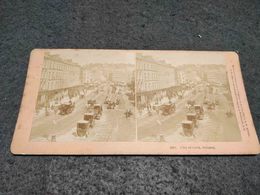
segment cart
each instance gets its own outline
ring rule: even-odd
[[[90,100],[88,100],[87,104],[91,106],[94,106],[92,105],[96,104],[96,100],[92,99]]]
[[[161,106],[162,114],[163,115],[169,115],[175,112],[176,107],[174,103],[167,103],[169,104],[164,104]]]
[[[95,119],[99,120],[102,114],[102,112],[103,110],[101,105],[99,104],[95,104],[94,107],[94,115]]]
[[[204,118],[204,110],[202,106],[200,105],[194,105],[195,113],[196,111],[197,117],[200,121],[201,120]]]
[[[215,103],[213,102],[211,102],[207,104],[208,111],[209,110],[215,110]]]
[[[82,121],[78,121],[77,124],[77,128],[76,130],[77,136],[82,137],[86,136],[87,137],[89,132],[88,132],[90,125],[90,123],[89,122],[85,120],[80,120]]]
[[[195,100],[189,100],[188,99],[187,104],[193,107],[195,104]]]
[[[187,120],[182,122],[182,126],[183,132],[185,136],[192,136],[193,135],[194,127],[194,123],[191,121]]]
[[[192,121],[192,122],[194,125],[194,127],[198,127],[198,124],[197,117],[196,113],[188,113],[186,116],[188,121]]]
[[[58,107],[59,113],[60,115],[64,115],[69,114],[74,110],[75,106],[75,104],[70,101],[69,102],[63,103]]]
[[[109,101],[107,107],[107,109],[114,109],[116,105],[116,103],[112,101]]]
[[[94,114],[95,113],[85,113],[84,116],[84,120],[89,122],[90,127],[93,128],[95,123]]]

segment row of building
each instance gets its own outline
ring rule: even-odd
[[[137,92],[145,92],[166,89],[177,84],[176,73],[176,68],[172,66],[169,64],[167,64],[163,61],[158,61],[154,60],[151,56],[144,56],[140,54],[137,54],[136,59],[136,84]]]
[[[202,65],[188,64],[176,66],[172,66],[171,64],[168,64],[164,61],[155,60],[152,56],[146,56],[141,54],[137,54],[136,59],[136,79],[137,105],[144,105],[151,104],[152,101],[155,102],[164,97],[168,97],[170,99],[186,86],[190,84],[194,84],[198,83],[202,81],[213,84],[221,84],[226,85],[228,81],[227,80],[226,71],[224,65],[218,65],[214,64],[210,65]]]
[[[141,54],[137,54],[136,57],[136,92],[137,106],[140,107],[149,105],[153,101],[157,101],[167,94],[170,89],[177,85],[177,75],[176,68],[168,64],[163,61],[156,61],[153,57],[149,56],[145,56]]]
[[[70,59],[66,60],[59,57],[59,55],[51,55],[50,53],[46,52],[44,56],[44,60],[42,69],[41,76],[39,91],[37,101],[36,109],[42,107],[46,108],[51,106],[56,101],[60,101],[64,98],[69,96],[71,97],[78,93],[82,85],[84,79],[84,75],[81,66]]]
[[[46,104],[51,99],[60,99],[64,96],[72,96],[79,92],[83,87],[84,85],[98,81],[104,82],[109,81],[116,83],[135,83],[135,88],[137,99],[137,103],[141,104],[148,103],[155,98],[159,99],[164,96],[170,96],[178,90],[180,89],[180,86],[193,82],[199,82],[203,80],[214,83],[219,82],[226,84],[228,80],[223,77],[225,70],[224,66],[209,65],[201,66],[191,65],[173,66],[163,61],[156,60],[151,56],[147,56],[140,54],[136,54],[136,65],[130,64],[89,64],[83,66],[72,61],[63,59],[56,55],[52,55],[46,51],[44,58],[38,100],[39,105]]]
[[[118,64],[89,64],[85,66],[84,65],[85,83],[90,83],[98,80],[101,81],[110,81],[116,83],[125,82],[123,83],[128,83],[132,81],[134,76],[134,64],[125,64],[122,63]]]
[[[81,85],[83,77],[83,75],[81,67],[79,64],[72,62],[72,60],[66,60],[62,59],[57,55],[49,55],[47,52],[44,57],[44,63],[42,69],[40,87],[40,92],[56,90],[60,89],[73,87]]]
[[[58,55],[53,55],[47,52],[46,52],[44,57],[44,61],[41,74],[40,86],[38,95],[37,104],[38,107],[50,107],[51,101],[59,101],[63,98],[69,96],[70,98],[78,94],[84,90],[84,86],[92,83],[99,82],[104,82],[108,81],[115,82],[122,82],[127,83],[133,81],[133,71],[134,65],[124,64],[95,64],[81,65],[72,61],[71,59],[63,59]]]

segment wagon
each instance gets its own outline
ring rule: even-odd
[[[163,115],[169,115],[173,113],[174,113],[176,108],[174,103],[167,103],[169,104],[164,104],[161,106],[162,114]]]
[[[200,121],[201,120],[204,118],[204,110],[202,106],[200,105],[194,105],[195,113],[196,111],[197,117]]]
[[[214,110],[215,108],[215,103],[213,102],[211,102],[207,104],[207,108],[210,110]]]
[[[101,114],[102,116],[102,110],[103,112],[102,106],[99,104],[95,104],[93,110],[94,108],[94,115],[95,119],[98,119],[99,121]]]
[[[95,123],[94,113],[85,113],[84,116],[84,120],[89,122],[91,128],[93,128]]]
[[[114,109],[116,105],[116,103],[112,101],[110,101],[107,106],[107,109]]]
[[[75,104],[70,101],[69,102],[63,103],[58,107],[59,113],[61,115],[65,115],[70,113],[74,110],[75,106]]]
[[[76,132],[79,137],[83,137],[86,136],[86,137],[88,136],[88,132],[90,125],[90,123],[89,122],[85,120],[82,120],[77,122],[77,127]]]
[[[195,100],[188,100],[187,103],[188,105],[193,106],[195,105]]]
[[[92,107],[95,103],[96,105],[96,100],[92,99],[90,100],[88,100],[87,104],[91,105]]]
[[[197,117],[196,113],[188,113],[186,116],[188,121],[192,121],[192,122],[194,125],[194,127],[198,127],[198,124]]]
[[[187,120],[182,122],[182,126],[183,132],[185,136],[192,136],[193,135],[194,127],[194,123],[191,121]]]

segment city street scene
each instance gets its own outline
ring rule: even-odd
[[[113,142],[130,142],[134,141],[149,142],[192,142],[196,141],[213,142],[227,142],[242,141],[236,117],[228,81],[224,57],[216,53],[208,54],[206,59],[202,54],[186,53],[174,53],[146,51],[122,51],[105,50],[101,51],[95,50],[54,50],[45,53],[36,107],[30,137],[30,141],[47,141],[51,142],[74,141]]]
[[[196,141],[213,142],[241,141],[241,136],[235,114],[225,66],[223,57],[219,56],[209,55],[207,59],[199,56],[191,56],[175,53],[175,56],[166,52],[138,52],[136,56],[136,109],[138,141],[167,142],[175,143],[178,142],[192,142]]]
[[[30,141],[45,141],[49,142],[70,141],[96,141],[105,142],[136,141],[135,101],[135,56],[126,52],[106,51],[60,50],[50,51],[45,53],[44,62],[42,70],[40,86],[38,94],[37,103],[30,136]]]

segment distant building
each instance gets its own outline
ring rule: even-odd
[[[224,65],[209,65],[208,67],[204,68],[204,77],[206,81],[213,84],[217,84],[217,83],[226,85],[228,82],[226,70]]]
[[[199,66],[187,64],[188,65],[180,65],[177,69],[177,73],[178,83],[181,84],[186,84],[192,82],[197,82],[202,80],[201,72],[203,72],[203,69],[200,69]]]
[[[84,80],[84,84],[92,83],[93,81],[93,77],[92,72],[85,69],[83,72],[85,72],[83,74],[85,75]]]
[[[84,82],[86,83],[95,82],[99,82],[99,81],[103,82],[107,81],[116,82],[124,82],[126,83],[131,82],[133,71],[134,73],[134,67],[136,67],[132,64],[102,64],[96,63],[94,64],[86,64],[83,69],[85,77]]]
[[[122,70],[122,69],[116,69],[112,72],[111,73],[111,81],[116,82],[122,82],[127,81],[127,79],[128,75],[124,72],[127,72]]]
[[[111,73],[111,81],[118,83],[123,83],[121,82],[127,83],[131,82],[132,76],[132,72],[129,72],[124,69],[117,69],[112,72]]]
[[[109,81],[117,83],[123,83],[121,82],[127,83],[131,82],[133,71],[134,73],[134,65],[128,64],[106,64],[108,65],[104,65],[103,69],[104,73]]]

